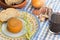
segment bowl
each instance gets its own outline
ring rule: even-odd
[[[3,0],[0,0],[0,6],[3,8],[22,8],[28,3],[26,2],[28,1],[24,0],[22,3],[10,6],[6,4]]]

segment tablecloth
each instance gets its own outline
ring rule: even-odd
[[[55,35],[49,31],[49,24],[48,20],[45,22],[41,22],[40,24],[40,28],[35,35],[33,39],[34,40],[60,40],[60,35]],[[46,6],[52,8],[54,12],[60,12],[60,0],[46,0]]]
[[[52,34],[49,30],[49,26],[48,22],[49,24],[48,20],[44,22],[40,22],[40,27],[34,36],[34,38],[33,36],[31,40],[60,40],[60,35],[56,35]],[[48,7],[52,8],[54,12],[58,12],[56,11],[60,12],[60,0],[46,0],[46,3],[45,3],[47,7]],[[31,0],[27,0],[28,2],[28,4],[23,8],[21,9],[24,10],[28,11],[32,13],[33,8],[34,9],[33,7],[32,9]],[[1,9],[1,8],[0,7],[0,9]],[[1,40],[1,39],[0,38],[0,40]]]

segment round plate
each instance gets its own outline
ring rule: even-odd
[[[25,26],[25,22],[21,19],[20,19],[23,23],[23,30],[22,28],[21,32],[15,34],[8,31],[7,28],[7,23],[3,23],[2,26],[2,32],[6,35],[12,37],[18,37],[24,35],[26,32]]]
[[[27,40],[27,38],[30,39],[34,36],[32,35],[35,35],[36,32],[40,26],[40,22],[36,16],[29,12],[21,10],[18,11],[20,11],[20,15],[19,18],[23,19],[26,23],[26,29],[27,33],[19,37],[14,36],[16,37],[15,38],[7,36],[8,35],[3,34],[4,30],[3,32],[1,31],[0,32],[0,37],[2,37],[2,39],[13,40],[17,39],[18,40],[22,40],[20,39],[25,40]],[[1,27],[0,30],[3,30],[2,29]],[[20,33],[19,35],[21,35]],[[5,30],[5,27],[4,28]],[[11,36],[11,35],[10,34],[10,36]]]

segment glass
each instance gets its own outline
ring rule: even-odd
[[[55,32],[53,33],[58,33],[59,35],[60,31],[60,13],[56,12],[57,13],[53,13],[50,18],[49,22],[49,26],[51,27],[49,27],[50,31]]]

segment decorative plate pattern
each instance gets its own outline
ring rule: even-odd
[[[0,38],[2,38],[2,40],[30,40],[31,38],[35,33],[38,29],[39,24],[37,23],[39,22],[37,18],[32,14],[24,11],[20,11],[20,15],[19,18],[23,19],[26,23],[26,27],[25,27],[27,31],[27,33],[19,37],[17,37],[13,38],[5,35],[2,31],[2,27],[0,26]],[[1,25],[1,22],[0,24]]]

